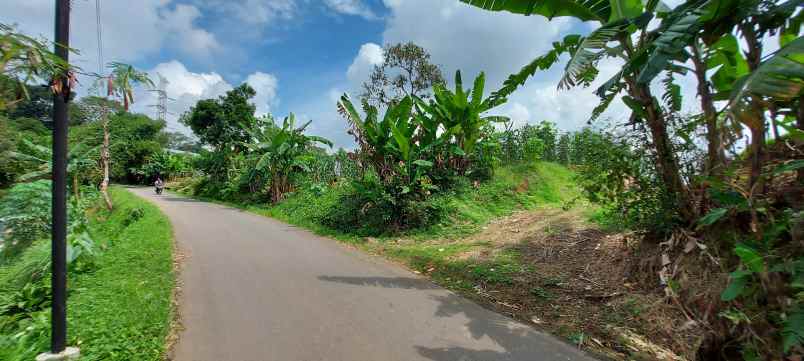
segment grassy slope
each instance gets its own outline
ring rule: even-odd
[[[276,218],[311,230],[317,233],[351,243],[366,251],[394,259],[421,273],[426,274],[445,287],[470,292],[475,283],[509,283],[516,274],[529,271],[529,267],[520,262],[520,256],[516,250],[506,250],[481,261],[454,257],[470,250],[482,251],[490,249],[494,246],[486,242],[463,239],[481,230],[488,222],[518,210],[541,208],[560,208],[578,201],[580,194],[572,179],[573,172],[562,165],[545,162],[500,167],[493,178],[475,188],[470,186],[462,190],[440,194],[431,201],[446,205],[450,216],[435,226],[416,230],[394,237],[382,237],[378,239],[367,239],[351,234],[335,231],[317,223],[315,219],[328,209],[337,206],[344,187],[330,187],[322,192],[303,190],[291,196],[277,206],[229,204],[259,214]]]
[[[165,352],[165,343],[172,314],[171,297],[174,281],[172,251],[172,228],[167,218],[153,205],[120,188],[112,188],[112,195],[115,201],[115,210],[110,213],[104,210],[92,217],[93,235],[96,240],[108,243],[108,250],[99,257],[97,270],[92,273],[75,277],[71,286],[76,292],[70,298],[69,311],[72,336],[80,344],[86,360],[128,360],[134,358],[141,360],[162,360]],[[127,226],[123,225],[130,217],[131,209],[143,209],[142,217]]]
[[[507,215],[518,209],[529,209],[542,206],[558,207],[577,198],[580,193],[572,182],[572,172],[564,166],[546,162],[538,162],[530,164],[521,164],[499,168],[492,180],[481,184],[478,188],[470,188],[438,195],[432,200],[446,205],[450,216],[440,224],[424,229],[411,231],[401,236],[414,239],[451,238],[464,236],[475,232],[486,223],[495,218]],[[351,234],[335,232],[316,223],[315,218],[326,210],[336,206],[342,190],[337,187],[322,193],[316,193],[306,190],[295,194],[276,206],[245,206],[246,209],[310,229],[318,233],[344,240],[360,241]]]
[[[92,236],[100,245],[101,252],[96,261],[96,265],[91,271],[69,275],[70,293],[68,301],[68,332],[71,344],[80,346],[83,360],[162,360],[165,353],[165,342],[172,314],[171,295],[174,283],[172,264],[172,231],[169,221],[155,206],[120,188],[112,188],[111,192],[115,202],[115,210],[111,213],[104,210],[90,216]],[[45,261],[49,255],[49,242],[39,242],[27,250],[18,260],[5,269],[0,269],[0,282],[7,283],[8,277],[26,265]],[[133,209],[142,209],[141,216],[135,220],[131,216]],[[48,342],[46,338],[35,342],[42,347],[47,348]],[[33,355],[13,355],[22,359],[32,359]]]

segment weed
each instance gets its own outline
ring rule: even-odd
[[[542,287],[535,287],[530,290],[531,294],[536,297],[542,300],[549,300],[555,297],[554,296],[550,291],[549,291]]]

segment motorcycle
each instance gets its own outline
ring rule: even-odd
[[[155,191],[157,195],[161,195],[163,190],[163,189],[164,188],[159,186],[155,188]]]

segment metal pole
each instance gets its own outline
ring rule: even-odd
[[[68,148],[67,144],[68,124],[67,102],[70,92],[68,81],[68,73],[57,75],[58,80],[62,82],[62,93],[54,95],[53,104],[54,128],[53,132],[52,217],[52,293],[53,297],[51,311],[52,315],[51,324],[52,333],[51,342],[51,353],[57,354],[65,350],[67,325],[66,318],[66,283],[67,279],[66,250],[67,222],[67,203],[66,194],[67,188],[66,175]],[[55,54],[67,62],[68,58],[69,36],[69,0],[56,0],[55,23]]]

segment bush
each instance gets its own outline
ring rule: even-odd
[[[366,177],[359,180],[352,181],[348,190],[340,196],[336,206],[330,208],[327,213],[320,218],[320,223],[335,230],[346,233],[352,233],[362,236],[377,236],[390,234],[409,229],[429,226],[441,220],[445,214],[443,206],[439,206],[440,203],[411,193],[401,194],[392,194],[387,186],[379,181],[376,177]],[[390,187],[392,192],[395,187]]]
[[[3,259],[25,247],[35,240],[44,238],[50,233],[51,215],[51,182],[47,180],[40,180],[35,182],[18,184],[11,188],[8,193],[0,202],[0,228],[3,232],[0,236],[0,265]]]
[[[667,233],[678,223],[677,212],[672,198],[656,173],[655,163],[649,154],[639,153],[628,144],[607,134],[595,132],[586,132],[582,146],[586,149],[584,159],[577,167],[577,175],[576,180],[589,200],[601,204],[605,209],[605,218],[619,219],[622,226],[632,229],[648,231],[654,233]]]

